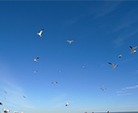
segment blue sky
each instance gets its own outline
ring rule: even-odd
[[[1,13],[0,20],[0,49],[1,52],[0,57],[0,100],[3,104],[0,108],[0,112],[3,112],[3,108],[11,110],[11,112],[16,111],[27,113],[39,113],[37,112],[46,113],[76,113],[113,111],[138,111],[138,65],[138,52],[131,54],[131,50],[129,46],[133,47],[138,46],[138,2],[136,1],[51,1],[40,1],[42,2],[35,1],[17,2],[1,1],[0,4]],[[107,63],[109,62],[119,66],[112,70],[112,66]],[[44,29],[41,37],[35,34]],[[70,44],[64,40],[76,40]],[[101,91],[102,85],[105,85],[105,91]],[[37,62],[33,61],[35,57],[39,57]],[[58,84],[50,84],[54,81],[58,81]],[[122,53],[122,59],[117,57]],[[33,70],[38,70],[38,73],[33,73]],[[66,102],[70,104],[69,106],[65,106]],[[58,73],[61,69],[62,73]],[[7,90],[7,94],[3,92]],[[27,97],[23,99],[23,95]]]

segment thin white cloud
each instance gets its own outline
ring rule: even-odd
[[[116,40],[114,42],[116,46],[120,46],[124,44],[124,40],[131,37],[136,34],[138,33],[138,30],[136,30],[130,33],[126,33],[129,31],[127,31],[118,36]]]
[[[117,91],[117,96],[130,95],[134,94],[133,93],[129,93],[130,90],[138,88],[138,85],[134,85],[136,86],[132,86],[123,88],[122,89],[121,91]]]
[[[16,106],[21,107],[30,108],[34,108],[34,106],[27,100],[29,99],[23,98],[23,96],[25,93],[25,92],[20,86],[16,84],[15,86],[15,84],[8,81],[4,82],[3,80],[3,85],[0,86],[0,87],[3,91],[3,95],[5,90],[7,93],[6,95],[5,93],[6,100],[4,104],[6,106],[7,106],[11,107],[16,108]]]
[[[126,87],[122,89],[124,90],[129,89],[134,89],[138,88],[138,85],[130,87]]]
[[[106,1],[101,5],[103,6],[97,7],[96,6],[95,13],[95,17],[94,18],[96,19],[106,15],[110,13],[115,10],[120,3],[120,1],[114,2],[116,1],[112,2]],[[99,8],[99,9],[98,10],[98,8]],[[94,9],[93,8],[93,10],[94,10]]]

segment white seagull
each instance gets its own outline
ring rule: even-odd
[[[131,45],[130,48],[132,50],[131,54],[137,51],[135,50],[133,49],[136,49],[138,47],[138,46],[137,46],[133,48],[132,47]]]
[[[38,72],[38,70],[35,71],[33,70],[34,73]]]
[[[68,44],[70,44],[76,40],[70,40],[72,41],[67,40],[66,41],[70,43]]]
[[[81,66],[84,68],[85,68],[85,66]]]
[[[34,61],[38,62],[36,61],[40,58],[38,57],[33,59],[35,60]]]
[[[56,81],[54,82],[51,83],[54,84],[59,83]]]
[[[118,67],[118,65],[114,66],[112,63],[108,62],[109,64],[113,66],[113,69],[117,67]]]
[[[69,102],[68,104],[67,102],[65,106],[69,106]]]
[[[38,35],[41,37],[43,36],[41,35],[44,30],[43,28],[39,33],[35,33]]]
[[[4,113],[10,112],[10,110],[3,109],[4,111]]]

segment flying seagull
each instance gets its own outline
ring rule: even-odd
[[[25,98],[26,98],[26,96],[22,96]]]
[[[40,58],[38,57],[33,59],[35,60],[34,61],[38,62],[36,61]]]
[[[59,72],[59,73],[63,70],[61,70],[57,72]]]
[[[35,73],[39,71],[38,70],[34,70],[36,71],[33,70],[34,74]]]
[[[119,57],[120,58],[123,56],[120,54]]]
[[[67,102],[65,106],[69,106],[69,102],[68,104]]]
[[[54,84],[59,83],[56,81],[54,82],[51,83]]]
[[[108,62],[109,64],[113,66],[113,69],[117,67],[118,67],[118,65],[114,66],[112,63]]]
[[[38,35],[41,37],[43,36],[41,35],[44,30],[43,28],[39,33],[35,33]]]
[[[72,41],[67,40],[66,41],[70,43],[68,44],[70,44],[76,40],[70,40]]]
[[[0,101],[0,105],[4,105],[1,103]]]
[[[85,68],[85,66],[81,66],[84,68]]]
[[[133,49],[136,49],[138,47],[138,46],[137,46],[133,48],[132,47],[131,45],[130,48],[132,50],[131,54],[137,51],[135,50]]]
[[[7,94],[7,92],[5,90],[4,92]]]
[[[102,91],[105,91],[105,89],[101,88]]]
[[[10,110],[3,109],[4,111],[4,113],[10,112]]]

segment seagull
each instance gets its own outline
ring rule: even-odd
[[[123,56],[120,54],[119,57],[120,58]]]
[[[65,106],[69,106],[69,102],[68,104],[67,102]]]
[[[138,46],[137,46],[133,48],[132,47],[131,45],[130,48],[132,50],[131,54],[137,51],[135,50],[133,49],[136,49],[138,47]]]
[[[22,96],[25,98],[26,98],[26,96]]]
[[[36,63],[38,58],[39,60],[39,57],[35,58],[34,57],[34,61],[36,61]]]
[[[67,40],[66,41],[70,43],[68,44],[70,44],[76,40],[70,40],[72,41]]]
[[[7,94],[7,92],[5,90],[4,92]]]
[[[35,33],[38,35],[41,37],[43,36],[41,35],[44,30],[43,28],[39,33]]]
[[[57,72],[59,72],[59,73],[63,70],[61,70]]]
[[[4,105],[1,103],[0,101],[0,105]]]
[[[4,113],[10,112],[10,110],[3,109],[4,111]]]
[[[112,63],[108,62],[109,64],[113,66],[113,69],[117,67],[118,67],[118,65],[114,66]]]
[[[34,73],[38,72],[38,70],[35,71],[33,70]]]
[[[56,81],[54,82],[52,82],[52,84],[59,83]]]
[[[101,88],[102,91],[105,91],[105,89]]]
[[[85,68],[85,66],[81,66],[84,68]]]

